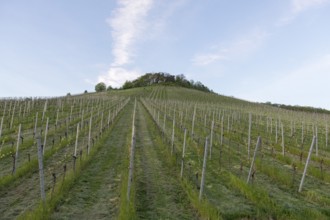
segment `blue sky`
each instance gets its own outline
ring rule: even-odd
[[[173,74],[185,74],[187,78],[202,82],[217,93],[253,101],[305,105],[330,109],[330,0],[235,0],[97,0],[69,0],[0,0],[0,97],[27,96],[55,96],[80,93],[85,90],[93,91],[96,83],[101,81],[116,87],[147,72],[167,72]]]

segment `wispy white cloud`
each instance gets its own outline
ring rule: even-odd
[[[304,12],[312,9],[315,8],[323,6],[328,3],[330,2],[329,0],[291,0],[290,3],[290,9],[288,12],[288,14],[281,18],[280,19],[277,23],[276,25],[279,26],[283,26],[288,24],[294,20],[298,15]]]
[[[264,41],[269,34],[265,31],[258,29],[254,29],[249,33],[243,36],[241,36],[232,42],[229,43],[224,46],[214,46],[207,52],[197,53],[192,59],[192,63],[199,66],[208,65],[215,62],[220,61],[237,59],[245,56],[250,54],[254,51],[261,46]]]
[[[132,80],[141,74],[135,70],[128,70],[125,65],[134,63],[135,49],[136,44],[143,36],[144,31],[146,30],[149,24],[147,17],[154,3],[153,0],[117,0],[118,7],[112,11],[111,17],[106,20],[111,29],[112,40],[112,50],[113,60],[107,72],[98,76],[98,82],[104,82],[115,87],[119,87],[127,80]]]
[[[118,6],[112,13],[111,17],[107,21],[111,29],[111,33],[113,41],[113,45],[112,50],[113,60],[107,72],[98,76],[98,82],[102,81],[115,87],[120,87],[125,81],[134,79],[135,78],[143,73],[136,68],[129,68],[126,66],[134,66],[134,59],[139,53],[136,47],[136,45],[144,41],[152,39],[160,35],[165,28],[168,20],[173,14],[189,0],[177,0],[169,2],[165,2],[150,0],[117,0]]]
[[[113,14],[107,21],[110,26],[113,40],[113,48],[112,53],[114,57],[114,61],[111,66],[120,66],[129,63],[131,59],[134,55],[134,44],[141,36],[143,32],[146,28],[148,24],[146,18],[149,11],[152,8],[153,2],[152,0],[119,0],[118,2],[119,8],[113,11]]]

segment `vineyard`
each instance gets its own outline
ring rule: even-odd
[[[151,86],[109,92],[50,98],[32,98],[0,99],[0,219],[185,219],[330,219],[330,149],[328,137],[329,115],[288,110],[180,87],[168,86]]]

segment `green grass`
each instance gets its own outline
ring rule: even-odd
[[[36,208],[31,211],[28,211],[19,216],[19,219],[48,219],[58,204],[65,198],[66,194],[70,191],[72,187],[74,187],[75,183],[79,177],[81,172],[82,172],[87,168],[89,164],[93,162],[93,159],[98,152],[104,145],[110,132],[113,132],[115,122],[110,128],[99,140],[91,150],[89,156],[84,158],[81,162],[77,164],[75,172],[72,170],[67,171],[65,178],[61,184],[57,184],[52,195],[48,192],[47,198],[45,202],[40,201]],[[119,119],[117,117],[116,121]]]
[[[330,192],[329,188],[330,180],[330,147],[325,148],[325,123],[330,124],[330,115],[312,114],[285,110],[222,96],[179,87],[151,86],[151,87],[122,90],[115,90],[106,93],[75,97],[66,97],[63,101],[65,114],[61,115],[61,119],[65,119],[74,101],[75,105],[74,111],[77,116],[75,123],[79,120],[80,105],[89,108],[94,104],[108,110],[107,102],[102,102],[103,98],[109,96],[116,100],[126,97],[144,99],[145,110],[140,104],[140,114],[137,143],[146,148],[138,148],[136,152],[135,169],[131,192],[130,201],[126,200],[128,171],[130,136],[126,137],[125,155],[117,169],[121,180],[118,186],[119,199],[117,219],[128,219],[150,218],[154,215],[161,219],[167,219],[171,216],[179,216],[177,212],[179,206],[196,213],[198,218],[207,219],[329,219]],[[51,199],[48,194],[46,205],[40,204],[35,210],[25,214],[21,218],[45,218],[50,216],[59,204],[69,208],[65,201],[66,195],[78,181],[81,170],[85,170],[93,163],[85,156],[75,176],[68,172],[62,187],[56,186],[56,192]],[[199,190],[195,187],[199,184],[194,178],[196,172],[201,173],[205,137],[210,135],[210,126],[213,118],[215,122],[212,158],[207,160],[206,183],[202,201],[198,200]],[[250,184],[245,183],[250,166],[250,162],[247,156],[248,124],[250,112],[252,116],[251,149],[252,157],[257,138],[260,134],[263,143],[254,166],[255,176]],[[319,157],[313,151],[302,194],[297,192],[313,133],[312,125],[318,125],[319,145]],[[22,176],[28,176],[37,166],[36,159],[18,168],[16,176],[6,176],[0,180],[0,189],[4,190],[10,185],[14,185]],[[187,128],[188,134],[184,175],[183,179],[179,177],[183,136],[183,128]],[[281,130],[278,131],[278,143],[275,142],[275,124],[276,120],[284,125],[285,155],[282,155]],[[32,128],[34,111],[42,112],[43,102],[39,101],[29,115],[30,119],[26,119],[25,125]],[[174,113],[176,118],[175,131],[175,154],[171,155],[170,143],[172,128],[172,122]],[[13,130],[6,130],[4,134],[14,138],[18,120],[15,119]],[[194,137],[191,136],[192,116],[196,105]],[[224,144],[220,145],[222,117],[224,118]],[[304,122],[304,132],[305,140],[301,145],[301,122]],[[53,113],[57,110],[56,101],[52,101],[49,109]],[[291,122],[295,123],[295,136],[291,137],[290,130]],[[187,211],[182,211],[180,219],[189,219]],[[93,192],[98,191],[101,186],[101,182],[92,187]],[[59,151],[60,147],[56,147],[49,158],[56,158],[52,155]],[[165,112],[166,116],[165,131],[162,132]],[[272,134],[268,123],[271,117],[272,123]],[[102,165],[100,169],[109,166],[110,162]],[[10,150],[3,148],[2,152],[7,154]],[[73,192],[71,196],[79,196],[79,192]],[[174,201],[175,195],[183,200]],[[130,123],[127,123],[127,133],[130,129]],[[105,135],[96,142],[101,143]],[[323,159],[323,170],[319,169]],[[100,116],[97,109],[93,114]],[[96,121],[96,130],[100,129]],[[86,132],[82,132],[81,136],[86,136]],[[171,204],[177,208],[171,210]],[[171,187],[165,185],[167,180]],[[292,165],[296,166],[295,174]],[[91,95],[98,98],[90,99]],[[113,126],[113,131],[119,128]],[[159,124],[157,118],[159,113]],[[303,158],[299,159],[301,153]]]
[[[266,188],[261,187],[259,192],[257,186],[255,190],[257,193],[261,193],[260,197],[253,198],[252,196],[248,197],[250,201],[256,201],[264,197],[266,197],[262,201],[267,204],[263,207],[260,203],[260,207],[257,208],[259,215],[257,216],[267,216],[267,214],[277,216],[283,218],[289,217],[295,219],[300,219],[305,215],[320,218],[326,218],[324,214],[328,215],[328,213],[324,211],[322,207],[316,209],[315,206],[308,203],[302,206],[303,202],[298,203],[293,206],[298,209],[285,212],[285,206],[278,204],[282,196],[281,194],[287,196],[291,193],[293,193],[293,198],[308,201],[307,198],[299,196],[295,190],[292,191],[293,183],[291,170],[283,166],[284,165],[291,165],[294,161],[289,154],[282,156],[278,153],[275,158],[275,161],[281,161],[284,163],[281,167],[277,163],[273,164],[266,161],[270,159],[266,152],[265,157],[262,161],[258,160],[256,165],[257,173],[261,172],[260,178],[265,178],[264,182],[268,184]],[[196,120],[195,124],[196,136],[193,141],[189,140],[189,146],[196,150],[195,157],[192,155],[191,159],[199,163],[200,165],[201,152],[198,135],[207,135],[204,128],[201,129],[202,120]],[[226,148],[225,153],[230,155],[231,164],[237,164],[237,159],[244,160],[245,156],[241,157],[242,153],[244,153],[244,142],[243,147],[238,154],[236,148],[234,149]],[[161,112],[160,117],[160,129],[162,129],[163,116],[164,112],[164,101],[156,101],[156,105],[152,104]],[[235,134],[230,132],[225,132],[226,136],[230,138],[232,143],[232,141],[241,142],[243,137],[238,133]],[[277,189],[282,193],[275,195],[276,198],[269,197],[267,191],[271,188],[271,184],[275,184]],[[310,169],[310,173],[320,179],[320,169],[316,169],[312,166]],[[238,175],[231,167],[224,167],[231,173],[236,173],[232,176]],[[191,126],[191,121],[187,120],[185,126],[189,129]],[[167,120],[170,121],[166,126],[167,128],[172,129],[171,120]],[[246,196],[247,191],[243,190],[239,190],[242,195]],[[299,178],[301,170],[299,165],[298,167],[298,174],[296,178]],[[163,100],[163,95],[159,95],[158,98]],[[191,104],[189,110],[192,115],[192,108]],[[273,213],[274,205],[278,208]],[[274,149],[281,150],[281,146],[279,146]],[[167,108],[170,109],[170,103],[167,103]],[[149,113],[154,114],[153,109],[151,109]],[[167,130],[166,134],[168,135],[172,132]],[[253,142],[251,151],[253,152],[254,144]],[[171,118],[172,112],[167,115]],[[287,146],[291,153],[291,148]],[[322,175],[326,176],[325,171]],[[177,109],[179,105],[175,104]],[[218,149],[214,150],[218,153]],[[258,184],[259,180],[255,183]],[[254,132],[252,133],[256,134],[258,133]],[[245,184],[244,180],[242,183]],[[197,145],[196,147],[194,141]]]
[[[223,219],[217,209],[208,202],[208,200],[202,199],[202,201],[199,201],[199,191],[197,191],[195,186],[185,179],[181,179],[179,175],[180,170],[176,166],[176,162],[175,158],[171,156],[170,151],[170,147],[163,142],[164,140],[161,136],[160,129],[154,121],[147,119],[148,125],[154,129],[150,129],[151,136],[153,137],[154,142],[154,146],[161,146],[164,150],[162,155],[165,160],[166,158],[166,163],[171,169],[176,171],[175,177],[180,180],[181,186],[184,191],[188,197],[190,202],[194,208],[198,211],[199,215],[204,219]],[[150,118],[150,113],[149,116]]]

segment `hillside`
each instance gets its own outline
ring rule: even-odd
[[[330,219],[330,152],[328,138],[330,117],[326,114],[296,111],[255,103],[175,85],[168,86],[162,83],[149,86],[47,99],[10,99],[0,100],[0,198],[0,215],[2,219],[149,219]],[[39,155],[43,160],[43,169],[39,170],[38,148],[42,150]]]
[[[183,74],[179,75],[172,75],[168,73],[159,72],[157,73],[147,73],[141,76],[134,80],[130,81],[126,81],[120,89],[129,89],[142,87],[155,86],[171,86],[182,87],[201,91],[205,92],[214,93],[214,92],[202,83],[198,81],[196,82],[192,80],[188,80]],[[325,109],[317,108],[309,106],[302,106],[294,105],[296,106],[289,105],[279,104],[268,102],[264,103],[260,103],[267,105],[279,108],[295,111],[307,112],[312,113],[323,113],[330,114],[330,111]]]

